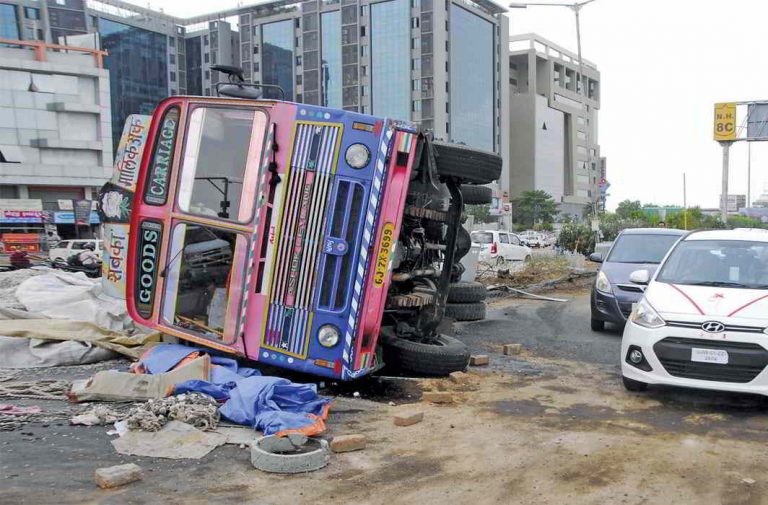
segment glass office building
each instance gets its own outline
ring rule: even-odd
[[[109,53],[105,60],[105,66],[110,72],[112,123],[114,146],[117,146],[126,117],[131,114],[150,114],[159,101],[168,95],[167,37],[159,33],[145,30],[109,20],[101,17],[98,21],[98,29],[101,36],[102,48]]]
[[[203,95],[202,75],[201,36],[196,36],[185,39],[186,61],[186,76],[187,94],[192,95]]]
[[[484,19],[455,4],[452,4],[450,29],[451,39],[450,51],[451,73],[450,105],[451,117],[450,138],[455,141],[490,151],[494,151],[494,54],[493,25]]]
[[[19,40],[19,28],[15,5],[0,3],[0,38]]]
[[[276,85],[283,89],[286,100],[293,100],[294,94],[294,66],[293,55],[294,41],[293,20],[287,20],[262,25],[262,83]],[[267,88],[263,91],[265,98],[281,98],[276,90]]]
[[[411,33],[410,0],[391,0],[370,5],[371,57],[371,95],[372,113],[379,116],[401,119],[410,119],[411,106],[410,89],[410,73],[412,64],[410,55]]]
[[[340,10],[321,14],[321,64],[322,98],[321,105],[337,108],[342,108],[342,52],[341,29],[341,19]]]

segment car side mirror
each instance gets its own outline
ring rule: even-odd
[[[589,261],[597,263],[602,263],[603,261],[603,257],[602,253],[595,252],[591,254],[588,256]]]
[[[647,269],[637,270],[632,272],[629,277],[630,282],[641,285],[647,285],[650,280],[650,273]]]

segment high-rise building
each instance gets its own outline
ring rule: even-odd
[[[598,140],[598,111],[600,107],[600,75],[595,64],[582,59],[583,74],[581,78],[577,55],[537,35],[527,34],[510,38],[509,67],[509,128],[507,132],[510,144],[508,189],[511,198],[516,198],[522,191],[542,190],[548,193],[559,203],[561,212],[580,218],[586,206],[601,204],[600,181],[606,179],[606,160],[601,158]]]

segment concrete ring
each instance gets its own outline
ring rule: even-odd
[[[251,446],[251,462],[254,467],[265,472],[293,474],[314,471],[325,467],[330,459],[330,449],[327,441],[319,439],[311,439],[302,435],[290,435],[286,437],[279,437],[272,435],[254,440]]]

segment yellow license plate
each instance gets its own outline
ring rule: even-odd
[[[383,287],[388,269],[390,256],[394,242],[394,225],[391,223],[385,223],[382,231],[382,235],[376,260],[376,267],[373,282],[374,286],[379,287]]]

